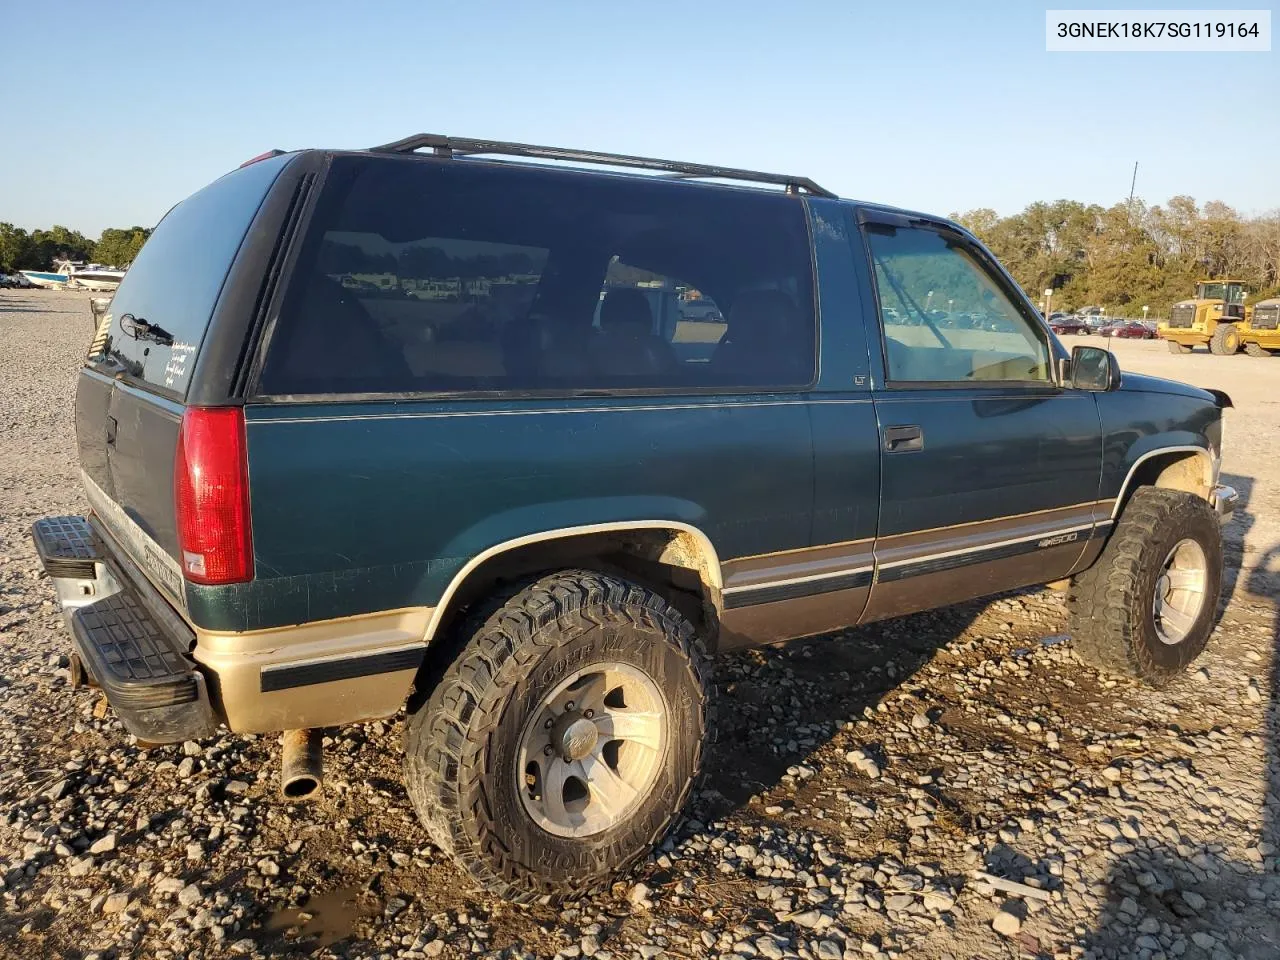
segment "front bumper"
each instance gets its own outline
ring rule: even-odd
[[[1219,519],[1220,524],[1225,524],[1230,520],[1239,501],[1239,495],[1233,487],[1223,484],[1217,484],[1212,490],[1210,496],[1210,503],[1213,507]]]
[[[52,579],[80,661],[92,681],[101,688],[125,727],[141,740],[153,743],[179,742],[211,735],[218,725],[205,680],[189,653],[194,636],[135,566],[101,536],[84,517],[49,517],[36,522],[31,534],[43,566]]]

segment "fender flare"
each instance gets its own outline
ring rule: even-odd
[[[454,597],[470,575],[485,562],[502,554],[528,545],[587,534],[641,530],[668,530],[691,537],[697,545],[709,584],[718,592],[724,587],[719,556],[707,534],[698,528],[685,522],[669,520],[627,520],[606,522],[554,529],[528,534],[497,543],[474,556],[453,576],[432,612],[423,641],[429,646]]]
[[[1217,480],[1220,463],[1206,447],[1189,445],[1173,445],[1154,448],[1146,452],[1136,459],[1130,466],[1113,505],[1110,519],[1113,521],[1117,519],[1122,506],[1131,490],[1134,474],[1143,463],[1155,457],[1175,453],[1189,453],[1201,458],[1206,467],[1207,486],[1211,490]]]

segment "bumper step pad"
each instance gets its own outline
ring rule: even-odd
[[[91,580],[95,576],[94,563],[102,559],[89,523],[86,518],[79,516],[44,517],[32,526],[32,535],[39,556],[49,576]]]
[[[139,602],[126,591],[106,597],[74,612],[71,621],[77,644],[88,654],[87,661],[90,670],[100,685],[118,687],[122,702],[140,707],[164,706],[190,702],[198,698],[191,663],[182,651],[176,650],[159,630]]]
[[[89,603],[65,610],[78,656],[127,729],[140,739],[152,743],[171,743],[210,735],[217,727],[205,681],[181,641],[162,629],[129,585]],[[50,577],[96,579],[95,564],[112,565],[85,517],[52,517],[36,522],[31,532],[41,559]]]
[[[70,619],[75,645],[89,673],[102,689],[126,728],[141,739],[153,743],[176,742],[208,736],[217,726],[203,678],[185,652],[155,624],[140,602],[127,589],[72,612]]]

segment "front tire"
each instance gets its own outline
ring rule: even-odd
[[[1215,328],[1209,344],[1211,353],[1218,355],[1234,355],[1240,350],[1240,338],[1238,328],[1232,323],[1219,323]]]
[[[469,639],[427,699],[407,720],[406,769],[410,798],[434,842],[486,890],[517,902],[578,896],[606,883],[652,850],[675,822],[699,773],[707,727],[709,669],[692,624],[655,592],[609,575],[579,570],[551,574],[496,599],[475,618]]]
[[[1073,579],[1068,605],[1075,651],[1090,664],[1108,672],[1135,677],[1153,686],[1163,686],[1183,670],[1203,651],[1213,626],[1221,590],[1222,542],[1217,516],[1208,503],[1193,493],[1143,486],[1131,497],[1097,563]]]

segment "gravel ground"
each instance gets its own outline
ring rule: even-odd
[[[1190,676],[1158,693],[1100,676],[1072,654],[1061,594],[1029,591],[724,660],[716,671],[723,690],[722,739],[691,820],[652,860],[608,894],[561,909],[516,907],[476,894],[428,842],[399,783],[400,721],[343,729],[329,737],[325,798],[309,806],[284,806],[274,799],[277,752],[273,739],[226,735],[207,743],[145,749],[130,739],[92,691],[70,692],[66,669],[69,640],[27,538],[29,524],[45,514],[82,511],[73,448],[73,377],[90,333],[86,297],[73,294],[0,292],[0,497],[0,745],[11,760],[0,771],[0,954],[7,957],[190,958],[227,956],[745,958],[1275,957],[1280,956],[1280,784],[1273,667],[1280,540],[1280,422],[1268,390],[1280,360],[1167,355],[1161,343],[1116,343],[1124,366],[1225,388],[1233,393],[1225,472],[1249,499],[1227,532],[1230,599],[1216,636]]]

